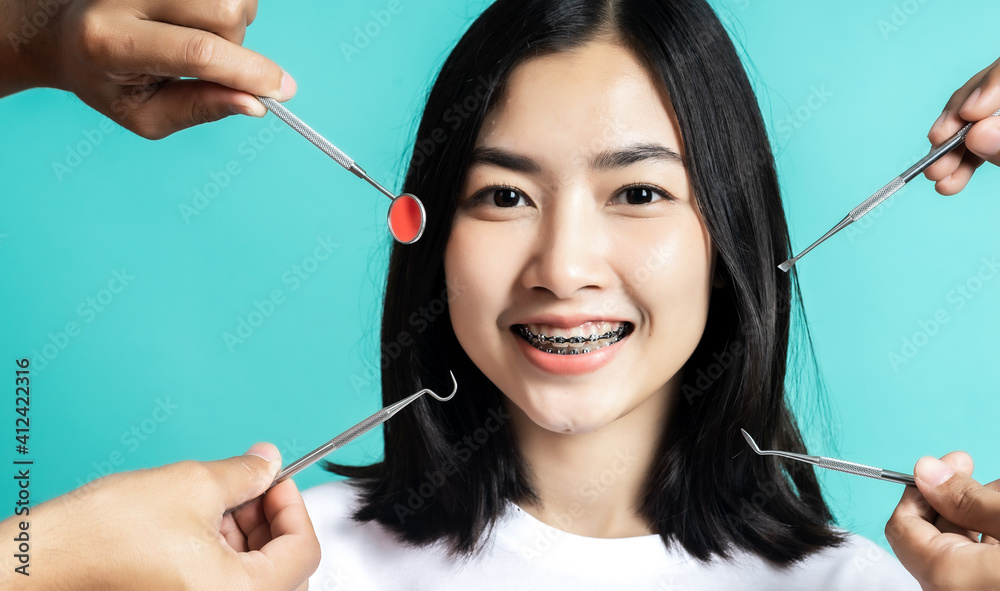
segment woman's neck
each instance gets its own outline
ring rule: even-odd
[[[630,412],[599,430],[577,434],[558,433],[536,425],[517,405],[510,404],[513,425],[517,431],[520,448],[529,468],[533,485],[541,500],[539,504],[521,504],[522,509],[541,521],[563,531],[583,536],[603,538],[620,538],[641,536],[656,533],[652,526],[639,516],[642,488],[653,465],[658,442],[667,419],[670,401],[674,399],[672,384],[667,384]]]

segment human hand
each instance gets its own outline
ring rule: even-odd
[[[944,195],[953,195],[964,188],[978,167],[986,160],[1000,167],[1000,117],[989,117],[1000,108],[1000,59],[974,76],[951,97],[942,113],[931,129],[928,137],[932,145],[938,146],[951,137],[969,122],[977,122],[969,131],[964,144],[957,147],[925,170],[924,174],[929,180],[936,181],[935,190]]]
[[[963,452],[952,452],[939,460],[926,457],[917,462],[914,472],[917,488],[907,487],[885,530],[887,539],[904,567],[918,580],[925,591],[1000,589],[1000,494],[1000,480],[982,486],[970,477],[973,466],[972,459]]]
[[[24,12],[23,18],[7,18],[8,29],[41,14],[43,4],[58,7],[54,15],[38,22],[45,22],[30,39],[14,33],[19,41],[11,41],[17,62],[30,77],[19,85],[5,84],[8,92],[35,86],[47,86],[71,91],[86,103],[133,132],[150,139],[158,139],[185,128],[236,114],[263,116],[267,111],[253,95],[269,96],[283,102],[293,96],[297,87],[293,79],[271,60],[241,46],[247,29],[257,14],[257,0],[50,0],[17,0],[9,5]]]
[[[14,517],[0,524],[0,535],[13,540],[17,526],[12,520],[29,520],[31,540],[31,578],[5,572],[0,578],[3,589],[68,589],[162,589],[303,590],[320,561],[319,545],[301,497],[291,479],[278,484],[259,499],[281,467],[280,455],[272,444],[256,444],[243,456],[212,462],[187,461],[153,469],[115,474],[94,481],[81,488],[31,509],[28,517]],[[224,517],[225,510],[251,499],[255,499]]]

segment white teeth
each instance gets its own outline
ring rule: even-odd
[[[614,322],[612,323],[600,321],[602,322],[587,322],[576,327],[568,328],[555,327],[550,325],[540,324],[529,324],[525,325],[529,331],[535,334],[550,337],[561,337],[565,338],[580,337],[588,338],[592,336],[599,336],[618,329],[623,326],[623,322]]]

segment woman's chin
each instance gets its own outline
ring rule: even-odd
[[[525,404],[512,400],[530,422],[538,427],[555,433],[570,434],[582,434],[594,432],[606,427],[619,418],[624,409],[609,408],[607,404],[598,404],[585,393],[574,392],[549,395],[537,392],[532,396],[533,400]]]

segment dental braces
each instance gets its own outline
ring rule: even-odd
[[[576,337],[567,337],[555,336],[537,335],[528,330],[526,326],[522,326],[520,329],[521,334],[532,340],[540,343],[549,342],[559,344],[581,344],[587,342],[594,342],[605,339],[609,339],[622,336],[625,330],[625,324],[617,329],[600,335],[591,335],[587,337],[580,336]]]

